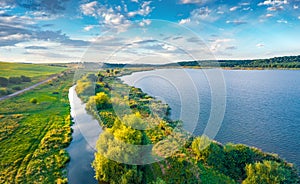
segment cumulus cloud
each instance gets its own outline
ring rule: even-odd
[[[80,5],[80,9],[83,15],[90,16],[92,16],[98,19],[99,19],[99,24],[104,27],[113,30],[117,30],[118,32],[122,32],[132,25],[132,18],[138,15],[145,17],[150,13],[151,13],[152,9],[150,5],[152,1],[146,1],[140,4],[140,5],[139,9],[132,11],[128,12],[126,4],[125,5],[123,1],[122,8],[120,5],[115,7],[110,6],[106,4],[102,4],[96,1],[93,1],[88,3],[82,4]],[[142,19],[138,25],[142,27],[149,24],[152,23],[148,20]],[[85,31],[88,31],[92,29],[92,28],[93,27],[89,26],[84,28]]]
[[[144,3],[142,4],[140,9],[136,11],[129,12],[128,15],[129,17],[133,17],[137,15],[145,16],[149,14],[149,12],[150,14],[152,10],[150,6],[151,1],[144,1],[146,2],[142,2]]]
[[[96,8],[97,4],[97,1],[94,1],[92,2],[80,5],[80,8],[83,14],[85,15],[89,15],[96,16],[96,12],[97,6]]]
[[[286,0],[266,0],[266,1],[258,3],[258,6],[264,6],[262,5],[273,6],[279,6],[284,4],[288,4],[288,1]]]
[[[277,11],[282,10],[284,9],[283,5],[287,5],[288,3],[288,1],[286,0],[266,0],[257,4],[259,6],[268,6],[267,10],[270,11]]]

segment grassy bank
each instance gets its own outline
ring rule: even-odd
[[[70,113],[68,97],[68,89],[72,84],[73,74],[66,74],[19,96],[9,99],[0,102],[0,179],[0,183],[62,183],[66,182],[66,175],[64,169],[69,158],[67,152],[63,149],[67,147],[71,140],[70,118],[69,113]],[[60,68],[50,71],[44,68],[50,74],[64,70]]]

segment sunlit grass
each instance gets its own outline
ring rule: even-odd
[[[0,102],[0,179],[0,183],[29,183],[33,182],[42,183],[55,183],[57,180],[64,181],[65,175],[62,171],[69,158],[64,148],[68,145],[71,140],[71,134],[69,113],[68,90],[72,83],[73,75],[68,75],[41,86],[33,90],[16,97],[9,99]],[[38,103],[31,103],[29,99],[36,98]]]

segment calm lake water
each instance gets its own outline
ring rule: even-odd
[[[241,70],[224,70],[223,73],[226,92],[226,106],[224,118],[220,128],[214,139],[222,143],[232,142],[245,144],[257,147],[265,151],[279,154],[281,158],[300,166],[300,71],[278,70],[247,71]],[[140,72],[120,78],[126,83],[140,88],[145,92],[162,100],[169,104],[172,109],[172,118],[177,119],[182,119],[184,122],[184,127],[196,135],[202,135],[210,116],[212,95],[208,81],[206,76],[204,70],[200,70],[188,69],[184,70],[178,69],[163,69],[151,71]],[[191,113],[199,108],[200,109],[197,115],[193,114],[183,117],[182,111],[186,111],[187,107],[191,109]],[[199,117],[195,127],[190,124],[194,123],[195,116]]]

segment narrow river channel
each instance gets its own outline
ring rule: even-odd
[[[72,141],[67,150],[70,156],[70,161],[67,167],[67,174],[68,180],[70,184],[98,184],[94,176],[95,174],[91,164],[94,159],[95,148],[96,142],[102,130],[97,120],[94,119],[91,115],[87,113],[85,109],[85,105],[77,95],[74,85],[69,90],[69,98],[71,109],[71,115],[73,118],[74,123],[72,127],[73,131],[72,137],[73,137]]]

